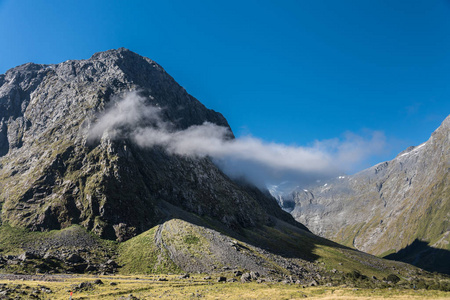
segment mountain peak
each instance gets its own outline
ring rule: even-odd
[[[207,158],[185,157],[168,154],[163,148],[141,148],[126,138],[116,139],[109,137],[93,143],[87,142],[91,129],[111,102],[133,91],[145,100],[145,104],[161,107],[161,119],[175,129],[183,129],[206,122],[230,128],[227,121],[221,114],[209,109],[189,94],[168,74],[157,63],[124,48],[97,53],[87,60],[71,60],[55,65],[26,64],[13,69],[0,79],[0,175],[2,179],[0,187],[1,221],[14,226],[27,227],[33,230],[44,230],[64,228],[73,224],[80,224],[102,237],[123,240],[143,231],[170,215],[165,202],[201,215],[208,215],[220,220],[227,226],[235,228],[268,223],[272,214],[295,224],[291,216],[273,210],[276,201],[251,188],[236,184],[225,175]]]
[[[94,61],[102,61],[106,63],[117,63],[121,64],[126,63],[134,63],[149,64],[156,67],[160,70],[165,72],[162,67],[152,60],[148,58],[142,56],[126,48],[122,48],[114,49],[109,50],[95,53],[87,60]]]
[[[442,130],[448,130],[450,127],[450,115],[448,115],[441,124],[439,128],[435,131]]]

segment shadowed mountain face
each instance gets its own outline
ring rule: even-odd
[[[335,241],[375,255],[385,255],[396,252],[408,246],[410,259],[415,248],[421,250],[417,253],[417,260],[412,259],[407,260],[421,266],[427,265],[420,255],[423,248],[410,246],[415,240],[425,241],[431,248],[450,250],[450,180],[449,176],[450,166],[450,115],[433,134],[428,141],[416,147],[410,147],[391,161],[381,163],[352,176],[342,176],[303,190],[297,190],[283,197],[283,201],[295,206],[291,213],[296,220],[306,225],[312,232]],[[401,253],[395,256],[398,260]]]
[[[417,266],[425,270],[432,272],[438,272],[450,275],[450,251],[445,249],[430,247],[427,242],[424,242],[416,239],[412,244],[401,250],[396,253],[390,254],[384,258],[400,261],[406,262]]]
[[[118,49],[95,54],[88,60],[68,61],[55,65],[40,65],[29,63],[10,70],[0,77],[0,202],[2,207],[1,218],[3,224],[25,227],[35,230],[62,229],[72,224],[79,224],[105,238],[124,240],[148,229],[171,214],[160,207],[159,202],[163,200],[200,215],[206,215],[219,220],[230,228],[249,227],[270,222],[270,215],[274,215],[292,223],[296,223],[290,216],[280,211],[267,210],[261,203],[270,203],[274,200],[269,196],[232,181],[219,170],[208,158],[193,158],[171,155],[159,147],[143,150],[126,139],[114,140],[106,135],[94,142],[88,142],[90,131],[95,121],[111,100],[131,91],[137,91],[145,99],[146,104],[162,108],[161,118],[175,129],[179,130],[208,122],[229,128],[228,123],[222,115],[206,108],[182,88],[156,63],[125,49]]]

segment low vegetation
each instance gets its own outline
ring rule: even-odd
[[[448,299],[450,293],[448,292],[418,288],[414,289],[392,288],[352,288],[344,285],[329,287],[311,287],[295,284],[285,284],[281,282],[260,283],[252,282],[248,283],[232,282],[217,282],[217,278],[206,279],[204,274],[195,274],[183,279],[178,275],[125,276],[37,276],[26,278],[18,276],[12,276],[8,278],[0,277],[0,295],[13,299],[69,299],[72,292],[72,299],[222,299],[322,299]]]

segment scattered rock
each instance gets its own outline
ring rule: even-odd
[[[88,290],[92,289],[93,287],[91,282],[89,282],[85,281],[87,282],[82,282],[77,286],[75,286],[73,290],[75,291],[79,291]]]
[[[251,273],[246,273],[248,272],[244,273],[243,273],[241,277],[241,282],[245,283],[246,282],[250,282],[252,279],[251,275],[249,274]]]
[[[389,281],[395,284],[400,281],[400,279],[397,275],[393,274],[391,274],[387,276],[387,281]]]
[[[85,263],[77,263],[79,264],[75,264],[68,270],[75,273],[83,273],[86,269],[88,265]]]
[[[21,262],[15,259],[13,260],[8,260],[7,259],[6,264],[11,265],[17,265]]]
[[[318,282],[315,280],[313,280],[307,285],[311,287],[312,286],[318,286]]]
[[[220,276],[217,278],[217,282],[226,282],[227,278],[222,276]]]
[[[84,262],[84,259],[77,254],[73,253],[74,254],[70,254],[67,258],[66,256],[65,261],[72,263],[79,263]]]
[[[46,252],[44,256],[43,257],[44,260],[49,261],[57,259],[57,257],[56,257],[52,254],[50,252]]]
[[[88,265],[85,270],[87,272],[92,272],[97,270],[96,266],[92,265]]]
[[[31,259],[38,258],[32,253],[27,251],[23,253],[16,258],[20,260],[22,261],[25,261],[27,259]]]
[[[130,295],[125,297],[126,296],[121,296],[121,297],[117,299],[121,300],[138,300],[140,299],[136,297],[131,294]]]
[[[110,266],[114,268],[117,268],[118,266],[118,265],[114,260],[110,259],[105,263],[107,266]]]
[[[254,271],[250,272],[251,279],[255,280],[260,277],[260,274],[257,272],[252,272]]]

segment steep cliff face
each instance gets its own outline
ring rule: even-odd
[[[353,246],[363,251],[378,255],[396,252],[417,240],[427,242],[431,247],[450,250],[450,180],[449,176],[450,166],[450,115],[433,134],[428,141],[416,147],[411,147],[401,153],[392,161],[381,163],[352,176],[341,176],[318,186],[296,191],[285,197],[285,201],[295,202],[295,208],[292,213],[296,220],[303,223],[315,233],[344,244]]]
[[[0,77],[0,197],[2,223],[37,230],[59,229],[74,224],[80,224],[102,237],[124,240],[146,230],[166,218],[171,213],[159,206],[160,201],[167,201],[188,211],[218,219],[231,228],[247,227],[270,222],[269,214],[259,202],[274,200],[262,194],[257,197],[250,195],[247,187],[238,185],[221,172],[208,158],[191,158],[167,154],[162,148],[141,149],[126,139],[114,140],[105,135],[99,141],[89,142],[90,130],[100,114],[113,98],[130,91],[137,91],[145,100],[147,104],[163,108],[161,117],[177,129],[184,129],[207,121],[222,126],[229,127],[223,115],[206,108],[180,86],[156,63],[125,49],[118,49],[95,54],[90,59],[78,61],[68,61],[55,65],[26,64],[10,70]],[[284,219],[294,222],[288,215],[282,215]]]

